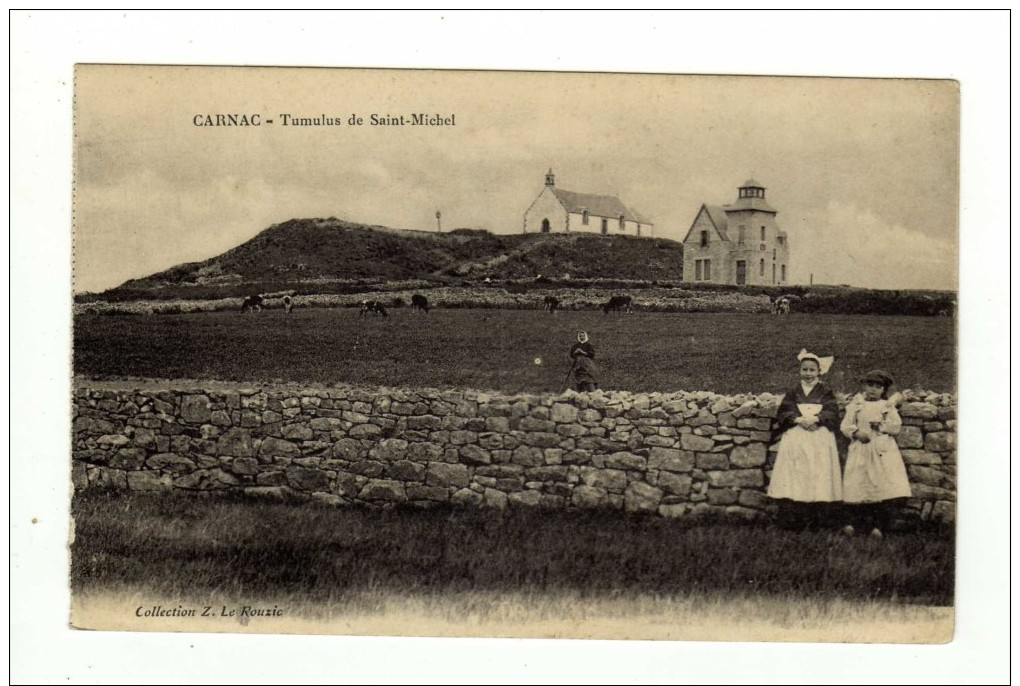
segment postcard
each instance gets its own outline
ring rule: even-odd
[[[92,630],[619,639],[940,643],[953,637],[955,589],[958,259],[960,94],[953,81],[544,72],[169,66],[79,64],[74,83],[74,303],[71,590],[71,625]],[[888,488],[875,500],[853,499],[867,456],[837,426],[820,426],[807,444],[776,431],[775,411],[801,387],[800,350],[836,359],[820,380],[842,410],[871,370],[884,370],[902,401]]]

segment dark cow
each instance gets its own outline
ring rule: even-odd
[[[264,300],[261,295],[251,295],[244,298],[241,308],[242,312],[256,312],[261,310]]]
[[[427,297],[421,294],[412,294],[411,305],[413,309],[427,315],[431,307]]]
[[[383,304],[378,301],[372,300],[370,301],[363,301],[359,316],[364,316],[369,313],[373,313],[385,317],[389,316]]]
[[[611,311],[622,311],[631,312],[633,305],[632,296],[612,296],[609,301],[602,306],[604,313],[607,314]]]
[[[543,309],[547,309],[551,315],[560,307],[560,301],[557,297],[549,295],[551,296],[545,296],[543,303]]]

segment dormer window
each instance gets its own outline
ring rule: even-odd
[[[701,233],[700,247],[704,248],[708,246],[709,241],[708,232],[707,230],[702,230]]]

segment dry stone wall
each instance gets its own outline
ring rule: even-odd
[[[484,507],[608,508],[673,517],[713,515],[752,519],[769,516],[772,504],[765,494],[775,456],[770,430],[780,395],[724,396],[706,392],[659,394],[606,393],[514,396],[465,391],[392,389],[214,386],[198,387],[78,381],[73,398],[73,486],[138,490],[238,491],[270,497],[303,496],[329,503],[374,505],[450,503]],[[903,513],[906,518],[952,521],[956,513],[956,400],[948,394],[908,392],[900,411],[905,425],[898,439],[914,493]]]

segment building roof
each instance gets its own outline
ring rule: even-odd
[[[760,188],[765,188],[765,186],[758,181],[753,179],[748,179],[742,184],[741,188],[751,187]]]
[[[646,219],[626,206],[615,196],[598,195],[572,192],[558,188],[552,187],[552,191],[560,202],[569,213],[580,214],[587,211],[590,216],[603,217],[617,219],[622,215],[625,219],[643,224],[651,224]]]
[[[740,198],[733,203],[724,206],[727,212],[731,212],[745,210],[754,210],[776,214],[779,212],[773,208],[766,202],[764,198],[751,198],[746,197]]]
[[[726,212],[726,206],[707,205],[703,205],[708,213],[710,219],[715,226],[719,233],[721,238],[725,241],[729,241],[728,232],[728,218]]]
[[[682,242],[686,243],[691,236],[695,226],[702,213],[707,213],[710,221],[713,225],[722,240],[728,242],[729,239],[727,231],[728,227],[728,218],[726,214],[724,206],[718,206],[703,204],[695,217],[695,219],[684,238]]]

